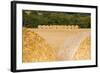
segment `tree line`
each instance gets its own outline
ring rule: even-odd
[[[23,12],[23,25],[24,27],[37,28],[39,24],[40,25],[77,25],[81,28],[90,28],[91,26],[91,14],[89,13],[76,13],[72,12],[74,13],[70,12],[60,12],[46,11],[39,11],[27,10],[23,10],[22,14]]]

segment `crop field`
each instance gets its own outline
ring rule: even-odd
[[[24,63],[33,62],[42,62],[59,61],[76,60],[86,60],[91,59],[91,32],[90,28],[86,28],[74,29],[69,30],[67,29],[43,29],[33,28],[29,28],[23,27],[22,31],[23,33],[23,39],[22,37],[23,43],[23,48],[22,59]]]

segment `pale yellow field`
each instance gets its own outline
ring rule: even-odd
[[[76,60],[82,60],[91,59],[91,46],[89,45],[91,45],[90,41],[90,37],[86,37],[84,41],[83,39],[83,43],[82,41],[78,49],[73,56],[73,59]]]
[[[90,57],[91,53],[90,41],[90,29],[79,29],[64,30],[48,29],[50,30],[46,29],[37,29],[27,28],[23,28],[23,54],[22,59],[24,63],[27,62],[41,62],[52,61],[56,61],[73,60],[86,60],[92,58]]]

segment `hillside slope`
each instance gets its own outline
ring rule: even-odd
[[[86,37],[81,43],[78,49],[74,55],[73,54],[73,59],[76,60],[84,60],[91,59],[91,46],[89,45],[91,45],[90,41],[90,37]]]
[[[56,59],[56,49],[50,46],[46,43],[46,41],[33,31],[31,31],[25,28],[24,30],[23,28],[23,62],[30,62],[45,61],[55,61]]]

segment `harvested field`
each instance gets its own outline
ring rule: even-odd
[[[90,45],[91,45],[90,40],[91,42],[90,37],[91,33],[90,35],[90,29],[77,29],[65,30],[61,29],[63,30],[56,29],[58,30],[54,29],[55,30],[51,29],[39,29],[27,28],[23,28],[23,54],[22,59],[24,63],[33,62],[41,62],[54,61],[75,60],[86,60],[92,58],[90,57],[91,53],[90,50],[91,52]]]
[[[73,59],[76,60],[82,60],[91,59],[91,46],[89,45],[91,45],[90,41],[90,37],[86,37],[81,43],[77,51],[78,52],[74,52],[76,53],[72,56],[74,56]]]

